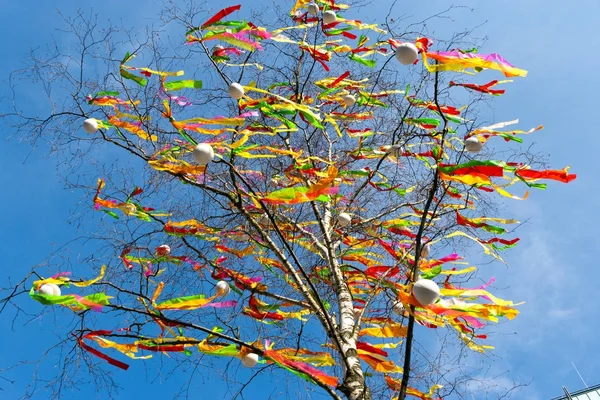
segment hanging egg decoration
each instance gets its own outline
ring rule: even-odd
[[[330,10],[323,12],[322,19],[323,19],[323,23],[324,25],[328,25],[333,23],[337,21],[337,16],[335,12],[331,10]]]
[[[337,217],[338,226],[345,227],[351,224],[352,218],[348,213],[340,213]]]
[[[161,245],[157,247],[156,246],[155,253],[158,256],[169,256],[171,252],[171,250],[170,246],[166,245]]]
[[[196,145],[193,151],[193,157],[196,162],[201,165],[205,165],[212,161],[214,157],[214,151],[211,145],[207,143],[201,143]]]
[[[399,316],[403,316],[405,312],[405,309],[403,303],[399,301],[397,301],[397,303],[396,301],[392,307],[393,311],[393,312]]]
[[[309,3],[307,6],[307,12],[311,15],[315,16],[318,14],[319,10],[319,8],[317,4],[313,2],[314,3]]]
[[[252,368],[257,364],[259,357],[257,354],[253,353],[249,353],[242,358],[242,363],[245,367],[250,368]]]
[[[264,227],[268,227],[271,223],[271,221],[269,217],[266,213],[262,213],[264,214],[261,214],[257,221],[260,226]]]
[[[399,145],[392,145],[391,147],[390,145],[389,151],[390,155],[395,157],[397,158],[401,157],[404,152],[404,150],[403,146]]]
[[[228,88],[228,93],[232,98],[237,100],[241,98],[245,93],[244,88],[238,83],[231,83]]]
[[[213,47],[212,52],[212,56],[217,56],[220,51],[224,50],[224,47],[221,45],[217,45]]]
[[[350,107],[354,105],[356,103],[356,99],[353,95],[347,94],[342,96],[342,100],[344,104],[346,107]]]
[[[426,243],[423,247],[422,245],[420,257],[424,259],[428,258],[430,253],[431,248],[431,244],[430,243]]]
[[[123,213],[129,216],[134,215],[136,215],[138,210],[137,209],[136,205],[128,202],[126,203],[120,204],[118,207]]]
[[[433,304],[437,301],[440,296],[440,290],[438,285],[434,281],[427,279],[421,279],[414,283],[413,287],[412,292],[414,296],[419,303],[424,306],[428,306]]]
[[[86,119],[83,123],[83,127],[86,133],[91,134],[92,134],[98,131],[98,122],[97,120],[93,118],[88,118],[90,119]]]
[[[418,49],[414,44],[410,43],[403,43],[398,45],[396,49],[396,55],[395,53],[396,58],[401,64],[405,65],[409,65],[414,63],[418,58]]]
[[[472,136],[466,139],[465,138],[464,145],[466,150],[473,153],[476,153],[481,151],[483,147],[483,143],[479,141],[478,137],[476,136]]]
[[[226,281],[222,281],[217,282],[216,287],[216,294],[222,297],[226,297],[230,293],[231,289],[229,285]]]
[[[42,295],[59,296],[61,295],[61,291],[58,285],[51,283],[46,283],[41,285],[38,289],[38,293]]]

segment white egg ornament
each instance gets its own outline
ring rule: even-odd
[[[437,301],[440,296],[440,290],[438,286],[434,281],[427,279],[421,279],[414,283],[413,287],[412,292],[414,296],[419,303],[424,306],[428,306],[433,304]]]
[[[319,8],[317,4],[315,3],[309,3],[307,6],[307,10],[310,15],[316,16],[318,13],[319,12]]]
[[[213,47],[212,52],[212,56],[217,56],[220,51],[224,50],[224,47],[220,45],[217,45]]]
[[[401,157],[404,152],[404,148],[400,145],[392,145],[389,149],[389,151],[390,155],[395,157],[397,158]]]
[[[138,214],[137,213],[137,208],[134,204],[130,203],[125,203],[118,206],[118,208],[125,214],[129,216]]]
[[[258,217],[257,222],[260,226],[264,227],[268,227],[271,223],[271,221],[269,217],[265,212]]]
[[[356,98],[352,95],[348,94],[341,97],[344,104],[346,107],[350,107],[354,105],[356,102]]]
[[[230,293],[231,289],[228,283],[224,281],[219,281],[216,285],[216,294],[222,297],[226,297]]]
[[[250,353],[246,355],[241,360],[243,365],[248,368],[252,368],[257,364],[259,357],[256,353]]]
[[[171,252],[171,250],[170,246],[166,245],[159,245],[155,250],[155,254],[158,256],[169,256]]]
[[[422,245],[420,257],[424,259],[428,258],[430,253],[431,248],[431,244],[429,243],[428,243],[423,246]]]
[[[398,301],[399,302],[395,302],[392,308],[394,313],[398,315],[399,316],[403,316],[405,312],[405,310],[404,306],[402,302]]]
[[[193,157],[196,162],[201,165],[206,165],[213,160],[214,156],[214,151],[211,145],[207,143],[200,143],[194,148],[193,153]]]
[[[38,293],[42,295],[60,296],[61,295],[61,291],[58,285],[51,283],[47,283],[42,285],[38,288]]]
[[[96,133],[98,130],[98,122],[96,119],[90,118],[86,119],[83,123],[83,127],[86,133],[91,134]]]
[[[322,19],[323,19],[323,23],[324,25],[328,25],[333,23],[337,21],[337,16],[335,12],[330,10],[323,12]]]
[[[410,43],[403,43],[398,45],[396,49],[396,58],[401,64],[405,65],[409,65],[414,63],[418,58],[418,49],[414,44]]]
[[[465,138],[464,145],[466,150],[473,153],[477,153],[481,151],[483,147],[483,143],[480,142],[477,136],[472,136],[466,139]]]
[[[228,93],[232,98],[237,100],[241,98],[245,93],[244,88],[238,83],[231,83],[228,88]]]
[[[340,213],[337,217],[338,226],[345,227],[351,224],[352,218],[348,213]]]

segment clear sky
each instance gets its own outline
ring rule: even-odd
[[[600,383],[600,346],[596,336],[600,325],[598,309],[594,294],[600,274],[596,261],[599,245],[596,230],[600,198],[595,190],[600,169],[596,163],[600,139],[595,130],[593,115],[598,115],[595,95],[600,79],[596,69],[600,60],[600,39],[596,29],[600,23],[600,3],[596,1],[551,2],[539,0],[462,1],[466,7],[453,13],[453,19],[432,20],[431,30],[445,32],[481,25],[474,34],[490,38],[481,52],[499,52],[515,66],[529,70],[529,76],[506,86],[507,94],[497,99],[487,118],[498,122],[520,118],[523,130],[543,123],[545,130],[525,138],[526,143],[536,142],[536,150],[549,155],[553,167],[571,166],[579,178],[569,185],[550,183],[546,192],[533,191],[527,201],[507,203],[507,216],[529,221],[517,231],[522,243],[506,256],[508,267],[495,264],[488,276],[496,276],[496,291],[504,298],[525,302],[517,320],[499,325],[489,340],[497,347],[489,361],[492,369],[486,374],[473,372],[488,389],[514,379],[532,384],[513,395],[513,399],[548,399],[560,394],[562,384],[573,390],[583,386],[571,363],[575,363],[588,385]],[[77,206],[79,195],[67,192],[56,170],[56,159],[42,146],[33,150],[14,139],[7,140],[11,132],[2,130],[0,145],[0,208],[3,212],[0,246],[3,256],[0,287],[7,286],[8,278],[18,279],[78,233],[68,219]],[[22,66],[30,48],[45,44],[50,34],[61,40],[59,11],[71,16],[78,9],[97,12],[101,19],[122,20],[139,29],[155,19],[159,4],[157,0],[141,2],[74,0],[39,1],[25,0],[20,2],[0,0],[0,34],[3,52],[0,61],[0,80],[4,81],[10,71]],[[51,344],[62,338],[52,334],[55,323],[51,315],[15,325],[4,315],[0,316],[0,371],[20,360],[34,360]],[[186,381],[176,373],[167,381],[167,372],[158,376],[134,361],[127,375],[117,372],[114,377],[124,390],[117,398],[170,398]],[[0,399],[17,399],[32,381],[33,367],[0,373]],[[445,0],[431,0],[427,2],[401,2],[394,13],[412,16],[414,21],[448,8]],[[211,382],[195,374],[191,392],[200,398],[223,397],[223,384],[211,376]],[[98,397],[90,382],[80,382],[80,392],[67,392],[63,398]],[[266,377],[249,386],[246,398],[265,398]],[[378,22],[375,6],[371,15],[360,15],[361,20]],[[52,364],[45,363],[40,377],[53,375]],[[28,304],[25,311],[39,312],[39,304]],[[478,399],[478,384],[473,384],[473,398]],[[387,10],[383,0],[376,0],[377,7]],[[2,82],[0,95],[10,95]],[[244,7],[252,7],[252,1],[244,1]],[[75,266],[77,254],[71,254]],[[219,3],[217,7],[236,3]],[[238,374],[250,374],[241,369]]]

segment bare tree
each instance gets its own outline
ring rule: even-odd
[[[311,3],[299,0],[292,9],[255,10],[251,16],[235,6],[218,11],[204,5],[168,3],[160,18],[165,27],[184,26],[187,35],[175,38],[150,28],[141,34],[100,23],[81,14],[64,19],[77,44],[66,48],[58,42],[30,55],[31,65],[9,77],[15,98],[12,112],[1,116],[17,136],[50,143],[70,185],[87,193],[79,217],[85,220],[90,204],[107,214],[99,228],[82,236],[80,243],[93,245],[95,254],[82,261],[102,267],[94,280],[59,273],[43,278],[38,268],[3,294],[0,312],[10,303],[18,309],[22,293],[47,306],[62,305],[74,312],[61,373],[51,384],[56,398],[73,375],[67,371],[104,362],[127,370],[120,356],[136,358],[163,353],[192,355],[179,361],[191,371],[211,365],[224,368],[235,399],[257,375],[278,366],[308,381],[307,398],[317,388],[335,399],[366,400],[410,395],[424,399],[454,395],[462,398],[472,378],[462,367],[467,351],[483,352],[486,324],[517,315],[514,304],[489,294],[486,284],[475,287],[476,267],[461,266],[464,252],[482,251],[493,261],[500,261],[499,251],[516,245],[516,237],[502,238],[514,220],[488,217],[497,211],[495,195],[514,196],[506,191],[514,182],[541,188],[540,178],[567,182],[575,178],[565,171],[539,170],[544,161],[538,155],[499,143],[502,138],[517,146],[528,131],[505,130],[511,123],[489,125],[480,109],[502,91],[494,83],[476,85],[455,75],[464,70],[496,69],[508,76],[525,75],[498,56],[479,56],[468,31],[446,38],[425,39],[428,25],[445,16],[451,9],[399,31],[399,21],[388,16],[381,27],[343,18],[345,6],[321,0]],[[25,79],[40,85],[49,109],[44,118],[31,114],[18,103],[19,83]],[[208,356],[225,356],[257,370],[249,382],[236,382],[228,366]],[[115,384],[109,375],[94,375],[98,385],[110,388]],[[417,324],[430,329],[419,342]],[[440,349],[432,351],[425,340],[436,340]],[[369,7],[369,3],[356,3],[353,8]]]

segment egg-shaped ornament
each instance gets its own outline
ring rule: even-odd
[[[414,63],[418,58],[418,49],[414,44],[410,43],[403,43],[398,45],[396,49],[396,58],[401,64],[405,65],[409,65]]]
[[[98,130],[98,122],[97,120],[93,118],[88,118],[90,119],[86,119],[83,123],[83,127],[86,133],[91,134],[96,133]]]
[[[344,104],[346,107],[350,107],[354,105],[356,102],[356,98],[352,95],[348,94],[341,97]]]
[[[155,253],[158,256],[169,256],[171,252],[171,250],[170,246],[166,245],[161,245],[157,247],[156,246]]]
[[[42,285],[38,288],[38,293],[42,295],[60,296],[61,295],[61,291],[59,286],[55,284],[51,283],[47,283]]]
[[[399,301],[398,301],[394,303],[392,307],[394,313],[398,315],[399,316],[403,316],[405,312],[405,309],[403,303]]]
[[[268,227],[271,223],[271,221],[269,217],[265,212],[258,217],[257,222],[260,226],[264,227]]]
[[[438,285],[434,281],[427,279],[421,279],[414,283],[413,287],[412,292],[414,296],[419,303],[424,306],[428,306],[433,304],[437,301],[440,296],[440,290]]]
[[[136,215],[138,210],[135,204],[129,203],[125,203],[118,206],[118,208],[125,214],[129,216],[134,215]]]
[[[220,52],[225,49],[224,47],[220,45],[217,45],[213,47],[212,51],[212,55],[215,56]]]
[[[337,16],[335,12],[331,10],[329,10],[324,12],[323,12],[322,16],[323,22],[324,25],[328,25],[333,23],[337,21]]]
[[[345,227],[351,224],[352,218],[348,213],[340,213],[337,217],[338,226]]]
[[[476,153],[481,151],[483,147],[483,143],[479,141],[478,137],[476,136],[472,136],[466,139],[465,138],[464,145],[466,150],[470,152]]]
[[[404,152],[404,150],[403,146],[399,145],[392,145],[391,147],[390,145],[389,151],[390,155],[395,157],[397,158],[401,157]]]
[[[248,368],[253,368],[258,362],[259,356],[254,353],[250,353],[246,355],[241,360],[243,365]]]
[[[219,281],[216,285],[215,289],[217,294],[218,295],[222,297],[228,296],[231,290],[231,289],[229,285],[226,281]]]
[[[318,14],[319,10],[319,6],[316,3],[312,2],[314,3],[309,3],[307,6],[307,12],[311,15],[315,16]]]
[[[228,93],[232,98],[237,100],[241,98],[245,93],[244,88],[238,83],[231,83],[228,88]]]
[[[423,246],[422,245],[420,257],[424,259],[428,258],[430,253],[431,248],[431,244],[429,243],[428,243]]]
[[[214,151],[211,145],[207,143],[200,143],[194,148],[193,153],[193,157],[196,162],[201,165],[205,165],[212,161],[214,157]]]

